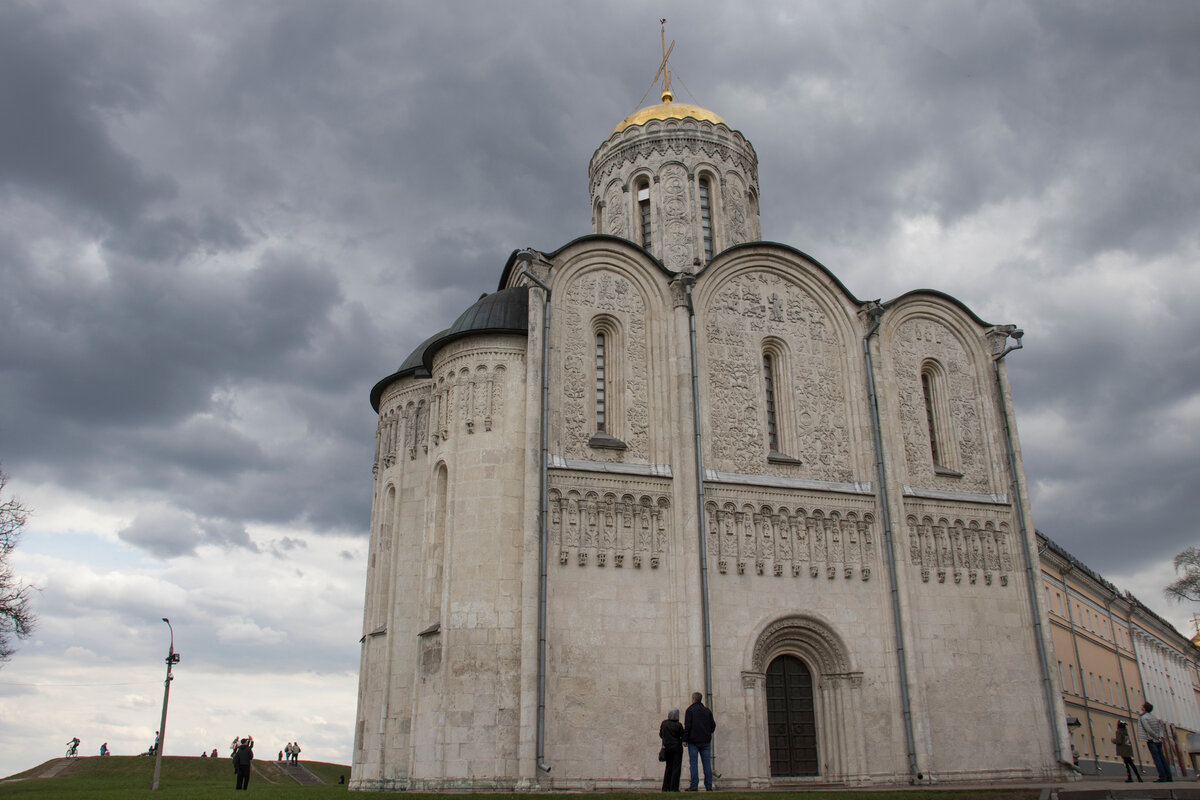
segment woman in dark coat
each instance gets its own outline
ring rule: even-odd
[[[1132,782],[1135,775],[1138,782],[1142,782],[1139,768],[1132,762],[1133,748],[1125,721],[1118,721],[1116,735],[1113,741],[1118,756],[1121,757],[1127,772],[1126,782]]]
[[[680,779],[683,750],[683,727],[679,720],[680,711],[676,708],[671,708],[668,713],[667,719],[661,723],[659,732],[665,757],[664,774],[662,788],[662,792],[678,792],[680,788]]]

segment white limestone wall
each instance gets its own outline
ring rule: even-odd
[[[380,426],[375,468],[376,479],[367,570],[359,696],[351,784],[355,788],[386,788],[404,784],[410,764],[409,719],[418,642],[416,635],[422,626],[420,590],[425,544],[425,507],[428,482],[428,461],[423,432],[428,430],[429,385],[425,381],[409,378],[398,381],[380,398]]]

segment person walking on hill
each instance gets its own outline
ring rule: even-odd
[[[705,791],[713,791],[713,785],[711,751],[712,734],[716,727],[715,720],[710,710],[703,705],[703,694],[695,691],[692,696],[692,703],[688,708],[685,715],[683,740],[688,743],[690,776],[690,785],[685,791],[698,791],[699,771],[697,765],[698,756],[703,769]]]
[[[248,790],[248,785],[253,754],[249,738],[242,738],[234,752],[233,761],[236,778],[235,790]]]

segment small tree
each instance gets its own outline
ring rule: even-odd
[[[1183,575],[1165,588],[1166,596],[1179,602],[1186,600],[1200,602],[1200,547],[1193,546],[1184,550],[1175,556],[1174,565],[1176,572],[1183,571]]]
[[[9,556],[18,543],[30,510],[15,498],[3,496],[9,477],[0,469],[0,662],[7,661],[15,650],[12,638],[25,639],[32,633],[36,625],[36,618],[30,608],[30,587],[16,577],[9,562]]]

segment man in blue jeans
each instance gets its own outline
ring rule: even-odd
[[[703,765],[705,791],[712,791],[713,785],[711,750],[712,734],[716,726],[712,713],[703,703],[703,694],[695,691],[692,696],[692,703],[686,711],[683,738],[688,743],[690,775],[690,785],[684,791],[698,791],[699,773],[697,766],[698,755]]]
[[[1152,714],[1153,706],[1150,702],[1144,702],[1143,707],[1143,712],[1138,721],[1139,734],[1146,743],[1159,776],[1155,782],[1171,782],[1173,778],[1163,752],[1163,740],[1166,734],[1166,727],[1163,722]]]

